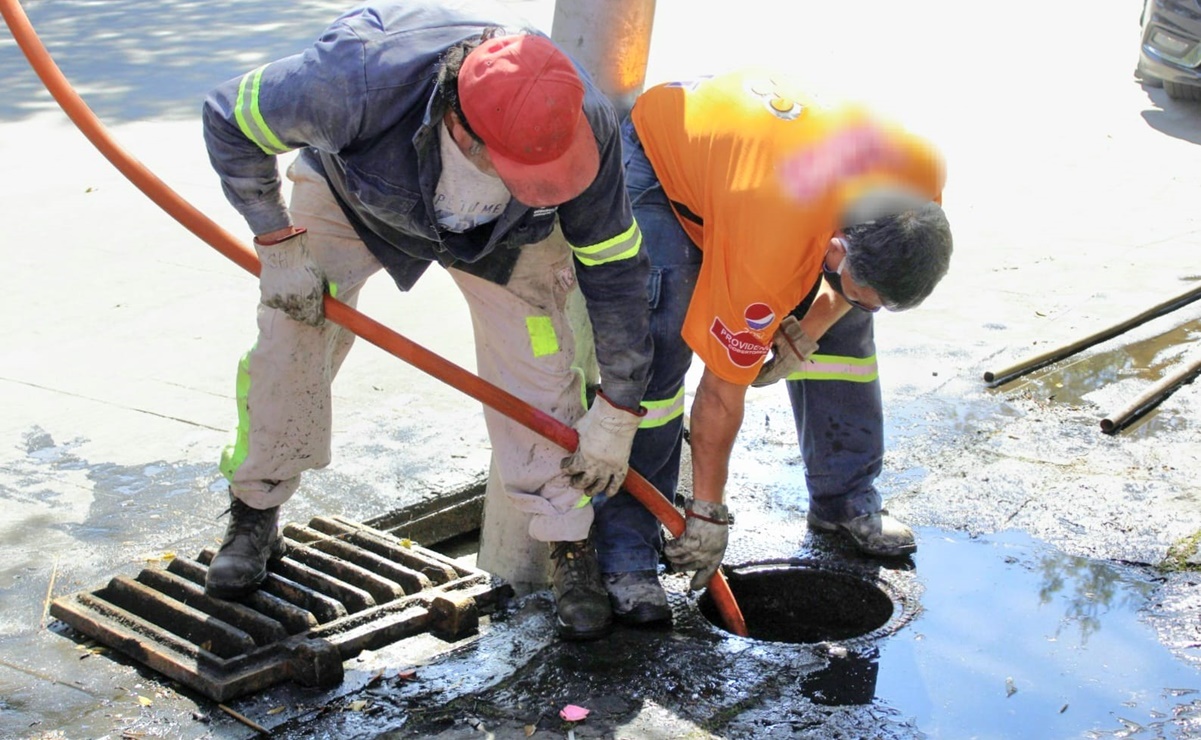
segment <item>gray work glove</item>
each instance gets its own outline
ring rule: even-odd
[[[307,235],[305,229],[297,229],[293,234],[280,241],[264,244],[256,237],[253,243],[261,264],[259,280],[262,305],[282,310],[295,320],[315,327],[322,325],[324,318],[323,299],[327,281],[322,270],[313,260],[307,248]]]
[[[628,461],[634,437],[645,411],[636,413],[613,404],[602,394],[598,392],[592,406],[575,425],[579,440],[576,451],[561,461],[561,467],[567,474],[573,487],[581,489],[589,496],[605,495],[611,496],[617,493],[628,472]]]
[[[818,345],[802,330],[799,320],[790,315],[783,319],[772,339],[773,354],[763,364],[755,380],[750,384],[754,387],[763,387],[776,382],[801,369],[803,363],[818,349]]]
[[[696,570],[690,585],[691,590],[699,590],[707,584],[719,567],[727,546],[730,516],[726,505],[702,501],[689,500],[685,508],[686,527],[684,533],[679,537],[666,543],[664,547],[664,553],[675,569],[681,571]]]

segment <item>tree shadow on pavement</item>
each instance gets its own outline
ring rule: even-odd
[[[265,63],[303,50],[334,18],[354,5],[353,0],[300,0],[283,4],[249,0],[42,0],[22,4],[34,30],[67,79],[101,121],[109,125],[149,119],[197,120],[204,95],[219,83]],[[5,81],[6,94],[0,101],[0,122],[15,122],[58,107],[16,43],[7,26],[0,40],[0,78]]]

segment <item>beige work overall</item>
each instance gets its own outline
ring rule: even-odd
[[[235,441],[224,452],[221,466],[235,496],[256,509],[284,504],[296,491],[302,471],[326,467],[331,461],[331,384],[356,336],[329,320],[320,327],[310,327],[260,303],[258,341],[240,362],[237,378],[239,422]],[[473,325],[479,376],[570,426],[583,414],[584,371],[577,369],[577,355],[586,361],[590,383],[596,378],[587,323],[574,332],[567,305],[580,324],[582,300],[576,282],[570,249],[557,230],[547,241],[524,247],[508,283],[502,286],[454,269],[448,270],[468,302]],[[507,532],[493,540],[513,540],[515,520],[536,541],[580,540],[587,537],[594,513],[559,470],[565,450],[490,408],[483,410],[493,450],[493,478],[500,486],[490,486],[488,511],[512,512],[513,516],[492,516]],[[337,299],[353,307],[367,278],[382,269],[346,219],[322,176],[300,158],[287,171],[293,183],[290,210],[295,225],[308,229],[308,249],[331,283],[337,285]],[[545,568],[546,549],[541,548],[527,580],[536,581]],[[512,552],[532,551],[528,542],[493,543]],[[502,577],[524,577],[510,565]],[[433,450],[412,450],[413,455],[438,454]]]

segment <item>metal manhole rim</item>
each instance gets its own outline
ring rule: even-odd
[[[812,646],[840,646],[850,649],[860,648],[897,633],[912,621],[920,612],[920,605],[888,579],[881,576],[879,567],[872,569],[862,568],[809,558],[784,558],[763,559],[734,564],[723,564],[722,570],[729,573],[736,573],[785,566],[835,574],[867,583],[879,589],[894,606],[893,613],[883,625],[858,636],[803,643],[784,643],[747,636],[734,635],[703,615],[706,627],[723,636],[760,644],[790,644]]]

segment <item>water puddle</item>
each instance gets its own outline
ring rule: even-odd
[[[1201,334],[1201,321],[1191,321],[1149,337],[1103,351],[1084,352],[1067,358],[1002,387],[1005,393],[1024,392],[1037,399],[1067,406],[1093,408],[1103,414],[1116,412],[1152,384],[1165,378],[1187,362]],[[1123,436],[1149,436],[1178,429],[1188,423],[1176,414],[1161,414],[1158,409],[1154,409],[1122,431]],[[1177,392],[1193,392],[1187,386]]]
[[[1014,738],[1019,737],[1165,737],[1165,723],[1182,714],[1201,715],[1201,707],[1191,706],[1201,688],[1201,671],[1170,654],[1139,615],[1156,585],[1132,569],[1063,554],[1018,532],[1003,532],[984,540],[927,529],[921,533],[921,548],[915,560],[922,588],[920,613],[906,628],[879,644],[878,670],[869,654],[835,662],[814,681],[824,693],[844,698],[874,696],[913,718],[917,727],[932,737]],[[874,692],[868,691],[864,681],[875,680]]]
[[[744,612],[759,654],[806,649],[828,658],[818,670],[806,672],[795,685],[807,700],[820,706],[862,706],[869,713],[888,709],[932,738],[1189,738],[1201,731],[1201,669],[1166,648],[1154,626],[1141,617],[1160,585],[1155,573],[1137,567],[1070,555],[1015,530],[977,538],[962,533],[924,528],[912,570],[878,570],[876,582],[888,587],[876,593],[871,578],[836,580],[837,570],[817,561],[783,561],[770,568],[756,564],[729,567],[728,581]],[[885,590],[904,597],[908,617],[892,629],[882,627],[888,600]],[[718,616],[701,598],[701,613],[714,625]],[[863,619],[849,622],[844,612],[862,612]],[[1191,630],[1189,625],[1172,624],[1168,630]],[[879,599],[880,610],[868,606]]]

